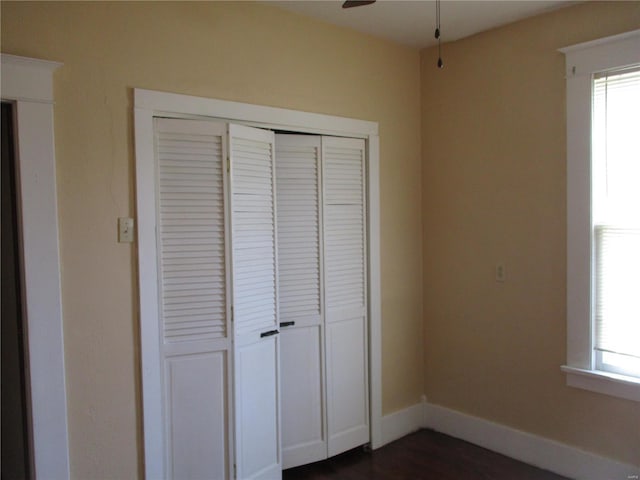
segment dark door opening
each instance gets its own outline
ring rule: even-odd
[[[26,386],[25,333],[23,322],[21,263],[17,204],[16,171],[12,104],[1,103],[1,277],[1,468],[1,480],[26,479],[31,478],[30,465],[28,415],[28,403]]]

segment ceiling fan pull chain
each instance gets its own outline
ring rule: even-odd
[[[438,42],[438,54],[437,67],[441,70],[444,66],[441,53],[441,0],[435,0],[436,8],[436,26],[434,35]],[[343,9],[356,7],[360,6],[369,5],[376,2],[376,0],[347,0],[343,2],[342,7]]]
[[[435,37],[438,41],[438,55],[437,68],[442,69],[444,65],[442,60],[441,53],[441,34],[440,30],[441,26],[440,14],[441,8],[441,0],[436,0],[436,18],[437,26],[436,28]]]

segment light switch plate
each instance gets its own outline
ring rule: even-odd
[[[118,241],[121,243],[129,243],[133,242],[134,236],[134,222],[133,218],[120,217],[118,220]]]

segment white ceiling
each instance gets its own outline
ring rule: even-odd
[[[290,0],[288,1],[268,1],[269,4],[321,20],[329,23],[387,39],[403,45],[421,48],[437,44],[434,36],[436,3],[432,0],[377,0],[375,4],[346,9],[341,8],[342,0]],[[555,1],[539,0],[443,0],[441,4],[441,30],[443,42],[456,40],[528,17],[533,16],[578,2],[574,0]]]

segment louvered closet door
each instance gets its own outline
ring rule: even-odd
[[[369,438],[367,324],[366,250],[365,154],[365,140],[327,137],[323,137],[322,151],[323,155],[325,297],[328,423],[328,451],[331,456],[368,442]]]
[[[276,234],[275,221],[274,134],[268,131],[230,124],[229,134],[231,177],[231,208],[233,263],[234,353],[235,419],[237,478],[244,479],[264,478],[273,479],[281,477],[279,381],[279,355]]]
[[[163,385],[162,407],[164,423],[165,471],[168,479],[227,478],[230,474],[228,381],[229,376],[230,332],[226,286],[228,271],[226,260],[225,183],[224,165],[226,137],[226,125],[208,122],[183,120],[155,119],[157,221],[157,245],[159,280],[159,328],[161,335],[161,373]]]
[[[321,262],[320,146],[321,136],[287,135],[276,135],[277,227],[278,239],[279,295],[281,337],[281,393],[283,468],[289,468],[321,460],[327,457],[324,375],[324,338]]]

